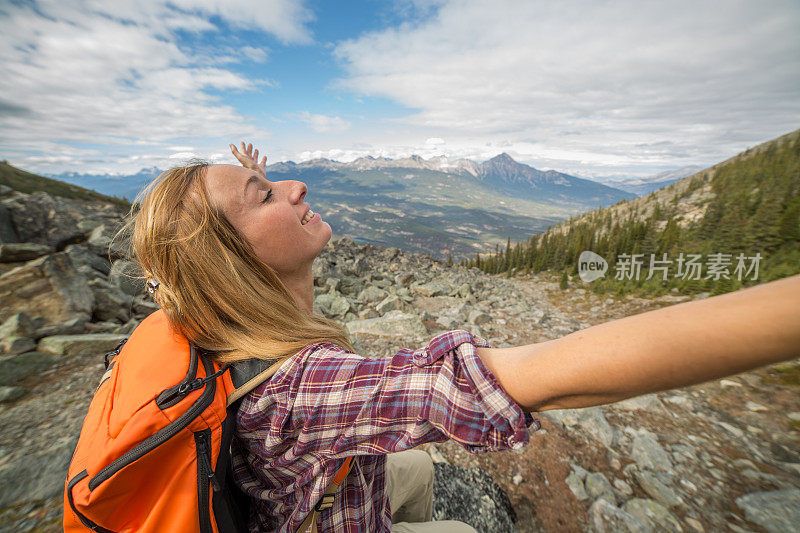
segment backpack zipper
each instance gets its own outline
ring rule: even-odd
[[[156,399],[157,406],[162,410],[172,406],[179,402],[184,398],[185,394],[180,394],[180,389],[189,383],[196,380],[198,364],[198,350],[194,345],[190,343],[190,357],[189,366],[186,377],[176,385],[164,390]]]
[[[215,492],[220,492],[222,489],[217,478],[214,470],[211,464],[211,453],[210,430],[203,430],[203,431],[195,433],[196,447],[197,445],[198,460],[202,463],[202,467],[206,478],[211,484]]]
[[[137,445],[101,470],[89,481],[88,487],[91,491],[124,467],[148,453],[171,438],[185,428],[212,403],[216,388],[215,380],[206,382],[207,386],[198,400],[177,419]],[[207,374],[212,375],[213,363],[205,357],[201,357],[202,361]]]
[[[209,483],[213,486],[215,492],[219,492],[221,488],[216,478],[215,473],[211,465],[210,451],[210,429],[206,429],[199,432],[194,432],[197,456],[198,510],[199,508],[199,524],[201,533],[212,532],[210,511],[209,488]]]
[[[228,370],[230,364],[224,364],[220,370],[204,378],[197,378],[191,381],[182,383],[177,390],[179,396],[184,396],[188,393],[203,387],[209,382],[214,380]]]

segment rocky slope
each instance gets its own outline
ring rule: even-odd
[[[437,518],[457,517],[472,522],[482,531],[725,531],[788,531],[800,521],[800,394],[800,363],[796,362],[698,386],[591,409],[541,413],[543,429],[532,434],[530,446],[518,451],[473,456],[451,443],[424,446],[437,463]],[[136,271],[117,246],[109,250],[110,238],[123,213],[109,203],[69,201],[42,193],[24,194],[2,187],[0,197],[0,235],[16,234],[18,242],[0,241],[0,503],[0,531],[59,531],[63,477],[85,412],[103,369],[102,356],[156,307],[130,275]],[[358,244],[346,238],[332,241],[315,263],[315,310],[345,323],[359,352],[372,357],[391,355],[401,348],[424,346],[431,337],[451,329],[467,329],[497,346],[521,345],[556,338],[598,323],[685,300],[675,293],[657,300],[601,298],[577,286],[562,292],[549,276],[507,279],[433,261],[429,256]],[[466,503],[453,508],[454,494]]]

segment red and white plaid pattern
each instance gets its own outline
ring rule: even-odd
[[[464,330],[454,330],[434,337],[423,349],[402,349],[392,357],[366,358],[331,343],[314,343],[288,359],[271,379],[247,395],[239,410],[233,452],[233,474],[238,485],[255,501],[249,524],[251,531],[295,531],[316,503],[346,456],[356,456],[350,473],[339,490],[333,507],[321,513],[320,531],[353,532],[389,532],[392,521],[385,488],[385,454],[412,448],[424,443],[453,439],[473,454],[524,446],[529,440],[528,426],[539,430],[540,424],[511,400],[481,361],[474,346],[491,347],[485,340]]]

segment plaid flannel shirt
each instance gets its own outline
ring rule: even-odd
[[[314,506],[347,456],[355,456],[350,472],[338,492],[333,507],[320,513],[320,531],[353,532],[389,532],[392,523],[385,486],[385,455],[429,443],[452,439],[472,453],[521,447],[529,441],[528,426],[540,427],[538,422],[511,400],[479,358],[474,346],[491,347],[485,340],[464,330],[453,330],[434,337],[425,347],[416,350],[402,349],[392,357],[366,358],[331,343],[311,344],[287,360],[273,377],[246,396],[238,412],[232,455],[234,480],[253,502],[249,525],[251,531],[294,532]]]

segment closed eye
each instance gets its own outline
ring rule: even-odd
[[[270,189],[262,202],[262,203],[266,203],[271,199],[272,195],[272,190]]]

